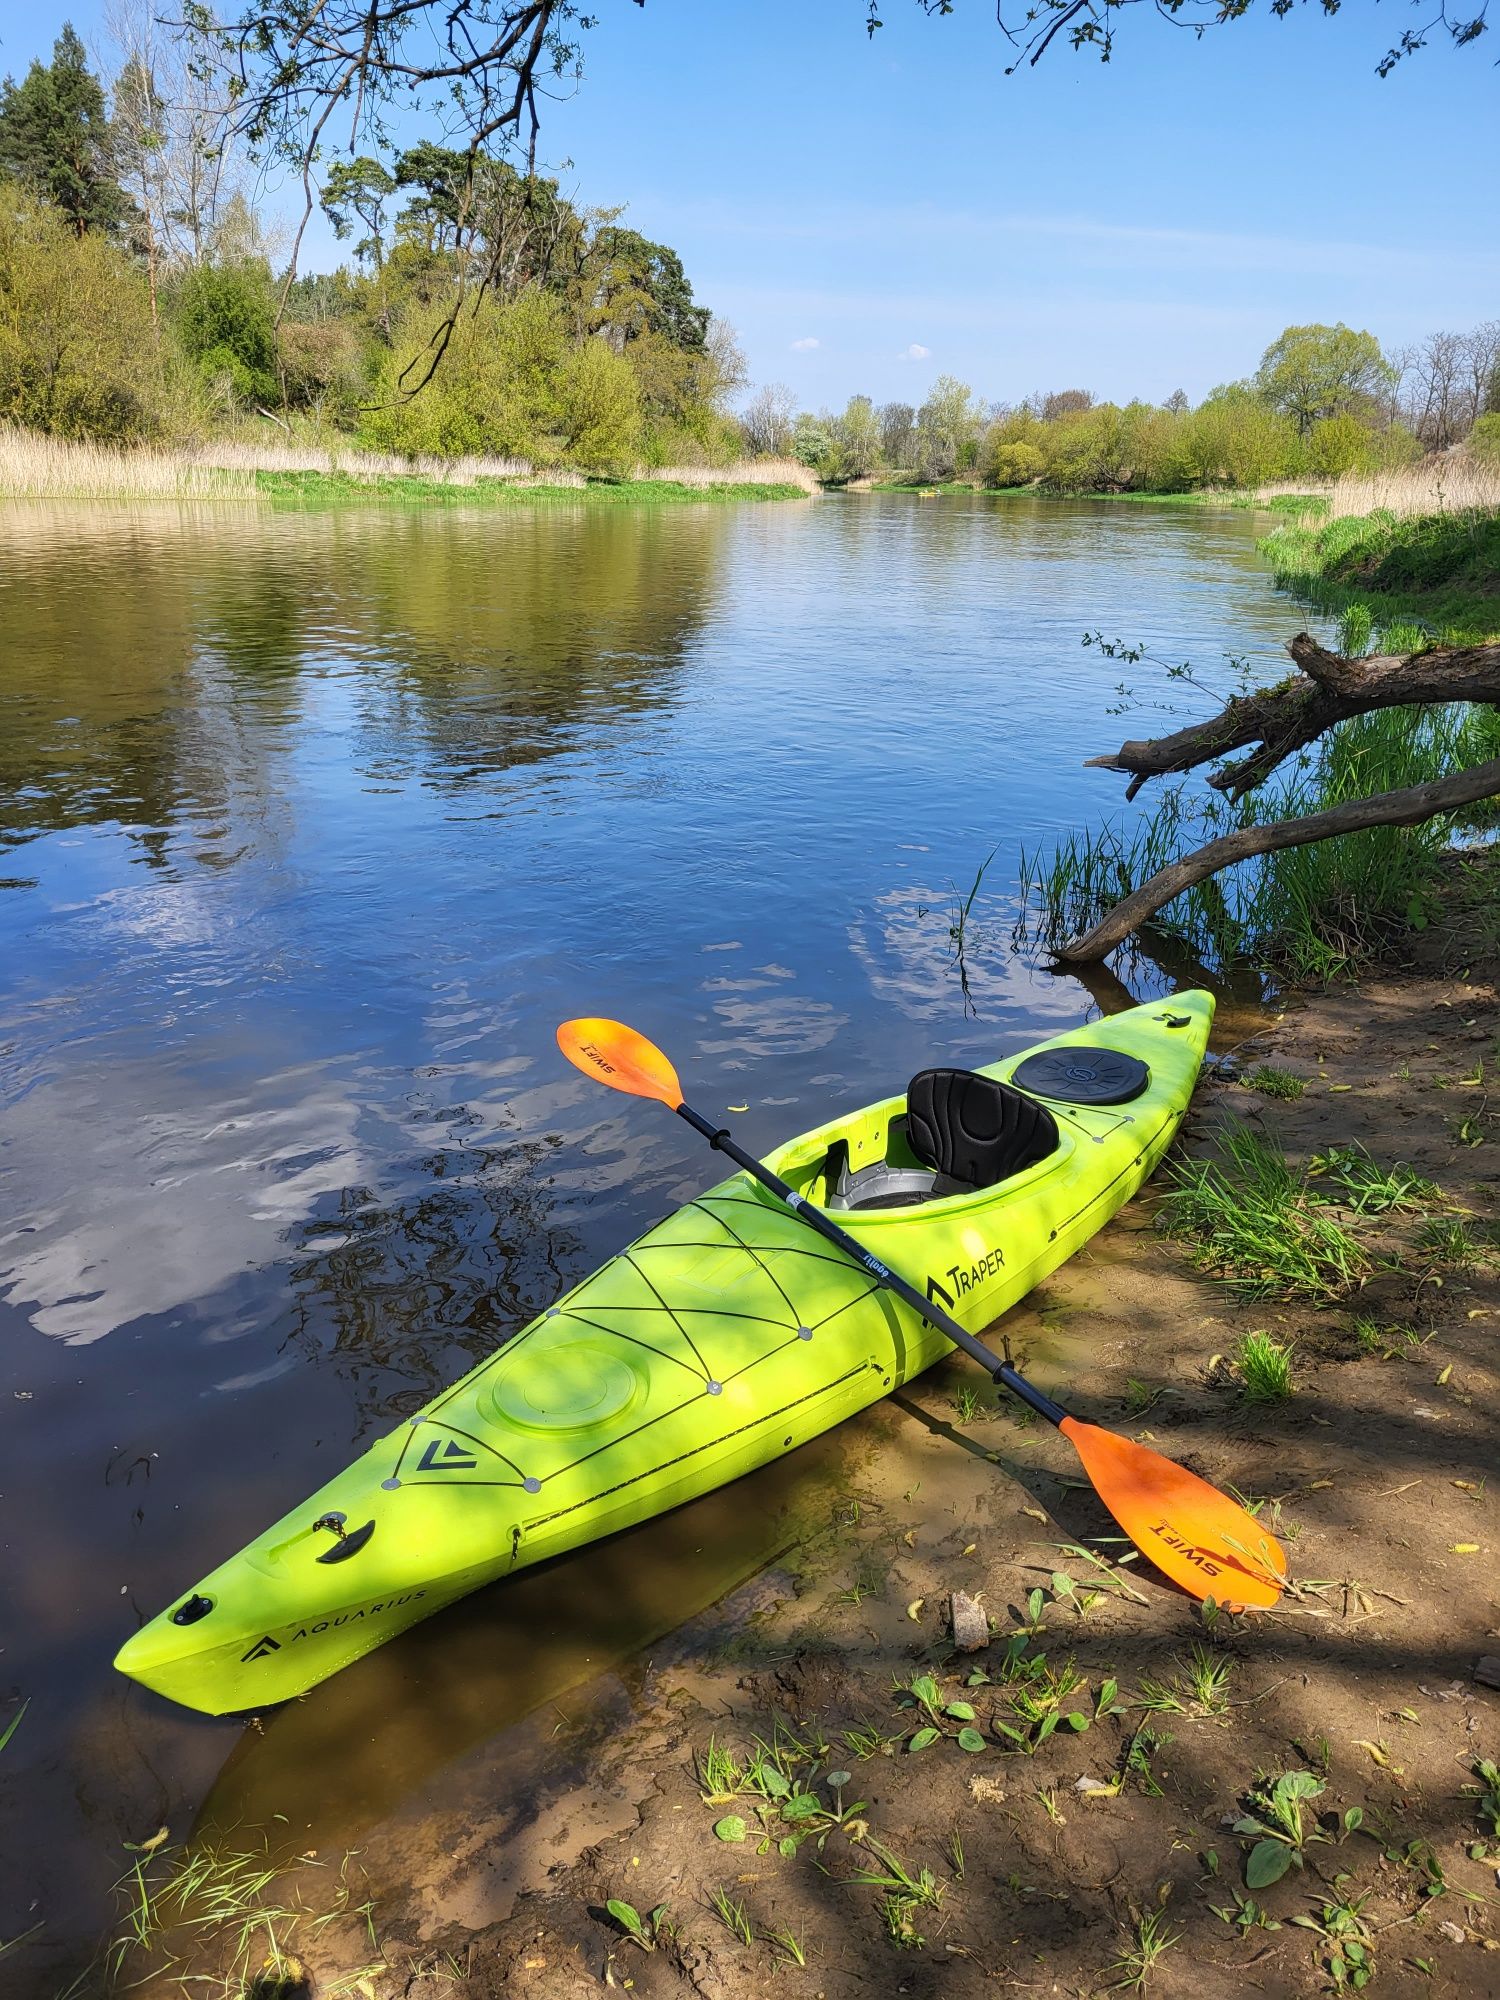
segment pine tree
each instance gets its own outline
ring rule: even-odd
[[[69,23],[55,41],[51,65],[34,60],[21,84],[7,78],[0,90],[0,173],[12,176],[59,208],[79,237],[90,231],[115,232],[131,213],[131,205],[115,177],[114,146],[102,85],[89,69],[83,43]]]

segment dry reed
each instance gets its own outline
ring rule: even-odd
[[[1385,472],[1346,475],[1333,481],[1291,480],[1269,483],[1257,489],[1256,498],[1264,500],[1283,495],[1313,494],[1327,500],[1327,510],[1322,519],[1365,516],[1381,508],[1401,518],[1467,510],[1500,508],[1500,465],[1485,465],[1459,451],[1430,458],[1408,467]]]
[[[554,467],[539,470],[526,460],[484,456],[449,459],[427,456],[407,458],[338,447],[222,440],[197,446],[124,448],[0,427],[0,498],[245,500],[256,494],[255,475],[259,472],[341,474],[356,479],[403,477],[463,488],[484,479],[501,479],[520,485],[585,487],[584,474]],[[635,477],[702,489],[727,484],[795,484],[809,492],[817,491],[816,478],[797,461],[777,459],[752,461],[723,467],[638,468]]]

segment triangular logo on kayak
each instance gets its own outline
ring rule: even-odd
[[[951,1310],[955,1303],[954,1298],[937,1278],[929,1275],[926,1284],[926,1297],[929,1303],[937,1300],[947,1309]]]
[[[264,1657],[280,1649],[280,1642],[270,1635],[265,1635],[242,1656],[242,1663],[247,1663]]]
[[[429,1442],[418,1463],[418,1471],[453,1471],[477,1468],[478,1460],[465,1446],[452,1439],[444,1440],[435,1438]]]

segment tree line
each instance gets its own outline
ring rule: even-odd
[[[1464,443],[1475,456],[1500,462],[1500,320],[1461,334],[1442,333],[1387,354],[1373,334],[1339,325],[1289,326],[1267,348],[1253,377],[1217,387],[1196,406],[1179,390],[1162,403],[1101,401],[1079,388],[990,403],[952,376],[940,376],[921,406],[854,395],[840,413],[798,411],[792,390],[775,383],[756,393],[742,416],[748,445],[757,452],[795,455],[830,486],[882,474],[922,483],[959,480],[1000,488],[1035,486],[1056,492],[1181,491],[1210,486],[1249,487],[1273,480],[1395,468]]]
[[[51,60],[0,86],[0,421],[55,434],[125,442],[278,426],[344,434],[368,446],[406,453],[485,453],[596,469],[733,459],[743,447],[727,403],[745,380],[733,333],[698,302],[676,251],[625,226],[620,209],[578,207],[554,181],[519,169],[501,155],[422,140],[385,159],[371,154],[336,160],[322,172],[319,201],[352,260],[333,273],[296,277],[251,201],[249,164],[234,139],[233,96],[152,20],[148,1],[124,27],[121,65],[108,90],[71,25],[58,36]]]

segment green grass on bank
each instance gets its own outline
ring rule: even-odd
[[[1339,518],[1320,524],[1300,519],[1280,527],[1262,541],[1261,550],[1274,566],[1276,584],[1321,609],[1346,614],[1357,612],[1356,629],[1368,614],[1368,628],[1377,634],[1416,618],[1431,637],[1469,644],[1500,635],[1500,512],[1478,508],[1400,518],[1383,510],[1364,516]]]
[[[1413,785],[1500,754],[1500,712],[1487,706],[1381,710],[1338,725],[1265,787],[1236,802],[1186,781],[1162,789],[1154,813],[1138,818],[1129,815],[1066,835],[1050,849],[1022,854],[1023,909],[1016,937],[1052,950],[1093,925],[1105,911],[1181,853],[1242,826],[1311,813],[1363,796]],[[1152,920],[1152,930],[1184,942],[1205,964],[1255,960],[1299,981],[1349,977],[1401,932],[1430,921],[1437,882],[1454,836],[1494,826],[1492,809],[1482,805],[1409,828],[1379,827],[1245,861],[1182,893]]]
[[[478,478],[468,485],[405,475],[356,476],[344,473],[259,471],[254,476],[256,491],[280,502],[310,503],[392,501],[407,503],[532,505],[565,504],[603,505],[798,499],[807,497],[801,487],[791,483],[726,482],[699,486],[671,480],[590,480],[584,485],[527,484],[501,478]]]

